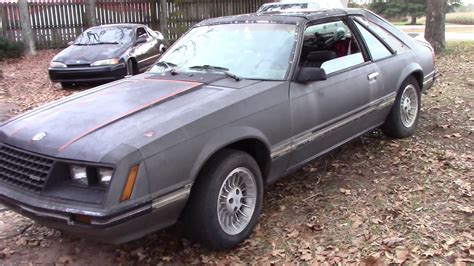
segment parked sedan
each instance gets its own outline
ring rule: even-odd
[[[415,131],[420,113],[421,94],[431,87],[436,77],[433,50],[427,42],[412,39],[381,18],[368,11],[352,9],[261,13],[205,20],[197,25],[165,52],[150,71],[65,98],[10,120],[0,127],[0,202],[41,223],[83,237],[114,243],[130,241],[171,225],[181,219],[190,238],[217,250],[234,248],[251,234],[261,211],[264,186],[298,169],[314,159],[379,126],[390,137],[402,138],[411,136]]]
[[[71,45],[54,57],[50,65],[49,72],[50,79],[54,82],[60,82],[64,87],[69,86],[75,83],[92,82],[105,82],[120,79],[128,75],[134,75],[143,72],[153,64],[164,49],[164,37],[160,32],[156,32],[144,25],[136,24],[115,24],[90,28],[76,38],[77,39],[69,44]]]

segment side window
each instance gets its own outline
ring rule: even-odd
[[[136,37],[138,38],[139,37],[143,35],[145,35],[146,37],[147,33],[146,31],[145,28],[141,27],[137,29]]]
[[[368,48],[373,60],[376,61],[392,56],[392,54],[389,49],[370,32],[363,26],[358,22],[356,21],[356,25],[365,41],[368,47]]]
[[[300,62],[300,66],[305,67],[315,67],[322,68],[329,74],[345,70],[364,63],[364,58],[361,52],[360,46],[347,25],[341,20],[311,25],[306,28],[304,35],[304,39]]]
[[[398,52],[396,53],[402,53],[410,50],[410,48],[404,43],[387,30],[375,23],[366,19],[367,18],[361,17],[355,17],[354,19],[358,21],[360,23],[371,29],[374,32],[388,44],[394,50]]]

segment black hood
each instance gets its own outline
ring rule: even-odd
[[[90,64],[96,61],[114,58],[121,58],[127,51],[130,47],[130,45],[116,44],[103,44],[101,45],[72,45],[62,51],[54,57],[53,61],[60,62],[64,63],[68,65],[81,64]]]

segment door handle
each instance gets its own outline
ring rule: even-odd
[[[368,75],[368,80],[371,81],[376,80],[378,78],[379,74],[379,72],[375,72]]]

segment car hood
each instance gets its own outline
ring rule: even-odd
[[[131,46],[127,45],[103,44],[105,45],[92,45],[84,46],[72,45],[62,51],[53,58],[53,61],[60,62],[64,63],[68,65],[81,64],[90,64],[96,61],[114,58],[120,58]]]
[[[207,105],[236,90],[236,88],[217,86],[195,81],[186,81],[168,80],[158,75],[143,74],[135,77],[115,82],[68,97],[30,112],[6,122],[0,129],[0,142],[19,148],[42,154],[59,158],[96,162],[104,162],[104,156],[121,145],[127,145],[137,149],[149,142],[182,127],[196,119],[204,113],[209,112]],[[257,83],[256,81],[242,81],[240,82],[230,82],[242,87]],[[216,75],[213,80],[223,80],[223,75]]]

